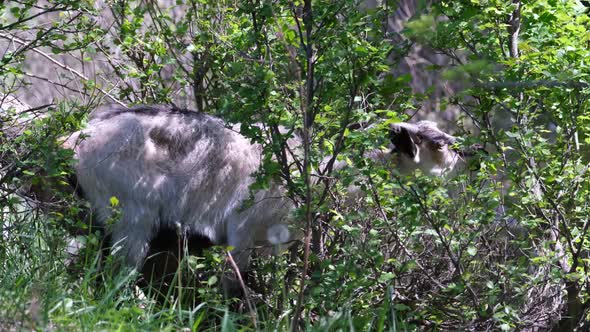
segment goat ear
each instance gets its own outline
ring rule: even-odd
[[[415,157],[417,153],[417,148],[416,144],[413,139],[409,129],[404,126],[398,125],[392,125],[390,129],[390,139],[394,146],[393,152],[405,153],[407,155],[411,158]]]

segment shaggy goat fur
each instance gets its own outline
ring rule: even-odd
[[[76,133],[64,142],[64,147],[74,149],[77,160],[76,168],[78,183],[91,203],[99,223],[107,225],[113,216],[111,198],[117,197],[122,215],[109,228],[114,249],[124,256],[129,265],[140,268],[145,260],[151,241],[161,231],[174,229],[188,236],[195,235],[209,239],[213,244],[224,244],[234,247],[233,256],[241,270],[248,265],[249,249],[255,245],[290,241],[293,236],[288,229],[290,212],[293,208],[292,202],[286,197],[284,188],[277,183],[268,189],[255,192],[252,205],[245,207],[243,203],[250,197],[249,187],[255,181],[253,175],[261,166],[262,148],[235,131],[225,127],[222,120],[206,114],[162,107],[142,106],[127,109],[117,106],[107,106],[94,111],[91,115],[87,129]],[[449,149],[455,138],[438,130],[433,122],[421,122],[415,125],[405,123],[393,125],[391,129],[392,150],[387,152],[379,151],[368,153],[366,157],[387,163],[397,164],[404,173],[419,167],[432,174],[441,175],[455,167],[460,155]]]

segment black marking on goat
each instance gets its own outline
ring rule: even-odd
[[[150,242],[150,248],[149,252],[153,254],[166,251],[174,253],[179,253],[179,248],[182,249],[183,241],[186,240],[188,248],[188,254],[193,255],[202,255],[203,250],[211,247],[215,244],[207,237],[199,234],[189,234],[180,238],[175,229],[167,227],[165,228],[160,228],[154,237]]]
[[[417,152],[417,148],[413,141],[409,132],[406,128],[396,126],[396,127],[391,128],[390,133],[390,139],[394,146],[395,147],[393,152],[397,152],[404,153],[413,158],[414,158]]]
[[[88,199],[88,198],[85,193],[81,186],[79,185],[77,176],[75,173],[71,173],[66,177],[66,181],[70,187],[74,189],[75,194],[80,198],[83,199]]]
[[[130,113],[134,113],[140,115],[154,116],[163,113],[183,115],[183,116],[187,115],[194,118],[200,118],[208,116],[205,113],[176,107],[171,105],[138,105],[128,108],[122,106],[117,104],[107,104],[99,107],[91,113],[89,120],[97,120],[104,121],[123,114]]]
[[[175,273],[177,273],[180,261],[187,255],[202,256],[204,250],[214,246],[213,242],[207,237],[199,234],[190,234],[183,236],[179,236],[175,229],[169,228],[161,228],[151,240],[149,244],[149,250],[145,261],[141,270],[143,276],[139,281],[140,287],[154,287],[159,292],[158,301],[164,303],[166,295],[174,280]],[[184,246],[185,240],[187,245],[186,252],[184,250]]]
[[[188,136],[181,133],[175,133],[164,127],[154,127],[149,133],[149,138],[157,145],[167,150],[171,159],[179,159],[186,157],[194,148],[193,144],[202,138],[203,134],[200,130],[196,130],[193,134]]]

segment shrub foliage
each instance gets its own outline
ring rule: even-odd
[[[353,330],[586,330],[590,324],[590,202],[589,19],[586,8],[576,1],[520,0],[420,1],[248,1],[224,0],[130,1],[20,0],[0,3],[0,218],[0,329],[30,329]],[[258,255],[248,273],[250,288],[242,299],[223,299],[217,287],[226,265],[226,248],[215,247],[200,257],[186,256],[170,292],[159,297],[150,294],[159,290],[136,287],[137,273],[121,268],[114,257],[101,257],[101,233],[92,226],[87,204],[70,189],[72,153],[59,147],[63,137],[84,126],[88,113],[101,103],[134,104],[169,103],[220,116],[230,124],[242,123],[241,133],[264,148],[264,163],[251,190],[265,189],[271,182],[282,182],[297,207],[293,217],[304,223],[306,237],[285,253],[274,256]],[[409,88],[410,74],[399,74],[398,65],[413,47],[422,47],[447,59],[428,68],[440,78],[439,86],[452,85],[456,93],[442,99],[440,108],[455,107],[457,122],[448,125],[462,138],[457,145],[483,144],[487,152],[469,161],[467,169],[451,177],[433,178],[417,174],[404,175],[363,158],[365,151],[388,148],[388,124],[405,120],[431,98],[430,86],[421,94]],[[393,31],[389,24],[397,9],[410,3],[418,9],[401,34]],[[292,154],[287,141],[301,136],[302,154]],[[335,162],[351,166],[336,169]]]

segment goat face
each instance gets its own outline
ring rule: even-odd
[[[421,121],[415,124],[405,123],[397,123],[390,126],[390,138],[393,145],[392,152],[395,156],[401,174],[408,173],[416,169],[420,169],[427,174],[438,176],[446,175],[451,171],[456,168],[458,162],[462,160],[460,152],[453,150],[452,145],[456,142],[456,138],[441,131],[434,122],[428,121]]]

